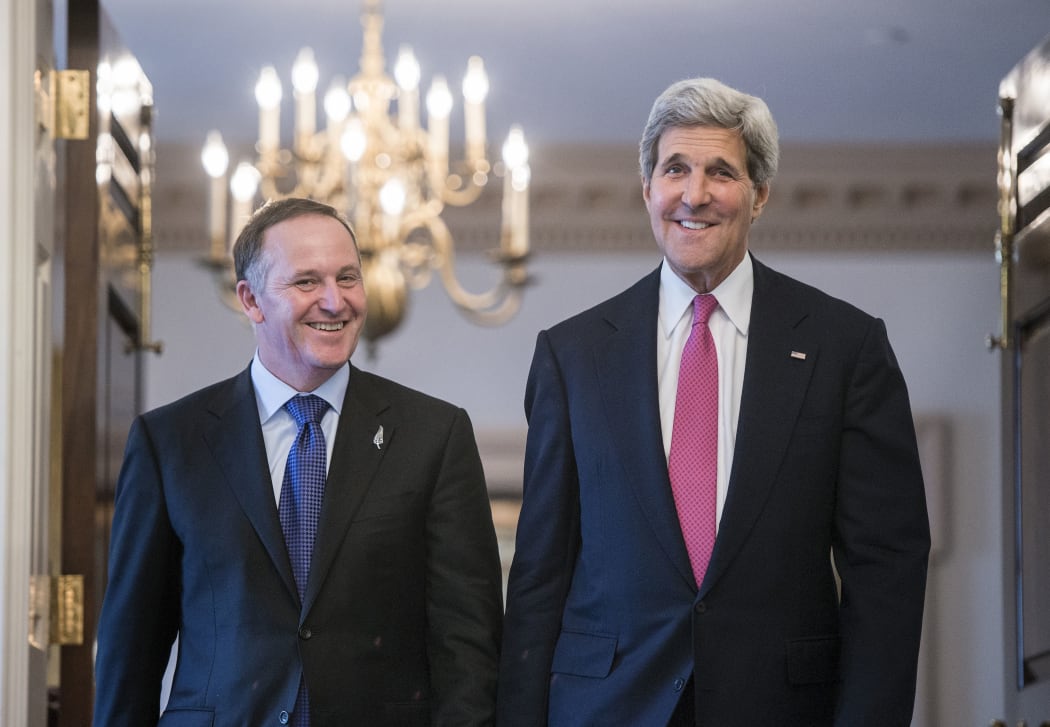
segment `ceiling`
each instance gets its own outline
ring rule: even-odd
[[[1050,31],[1050,0],[525,0],[385,0],[384,46],[389,70],[401,42],[411,44],[422,67],[424,88],[433,74],[445,74],[455,92],[470,55],[483,55],[491,86],[487,103],[489,139],[501,140],[512,123],[521,123],[531,146],[562,142],[636,143],[653,99],[670,83],[686,76],[709,75],[767,100],[785,141],[908,142],[997,140],[996,100],[999,80]],[[258,129],[253,87],[261,66],[275,64],[285,86],[284,119],[290,117],[290,66],[300,46],[313,46],[324,89],[333,74],[356,74],[361,45],[360,0],[101,0],[124,44],[135,54],[154,85],[158,142],[202,143],[208,128],[219,128],[228,140],[251,140]]]

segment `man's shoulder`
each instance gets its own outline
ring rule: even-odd
[[[556,337],[565,336],[574,337],[587,330],[601,330],[609,326],[615,326],[625,320],[646,316],[655,317],[658,306],[659,284],[659,267],[627,288],[587,309],[573,315],[550,327],[548,333]]]
[[[349,391],[380,399],[392,404],[411,407],[417,410],[450,412],[459,410],[460,406],[407,385],[368,371],[352,366]]]
[[[213,383],[183,396],[173,401],[158,406],[144,413],[144,417],[156,422],[185,418],[193,413],[215,408],[237,396],[252,391],[250,376],[246,370],[232,377]]]
[[[836,318],[854,321],[858,323],[871,321],[873,316],[847,300],[835,296],[809,283],[804,282],[754,260],[755,280],[755,296],[768,295],[777,305],[781,306],[796,302],[811,313],[820,313]]]

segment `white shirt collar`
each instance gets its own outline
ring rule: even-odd
[[[749,328],[754,286],[753,266],[749,251],[738,266],[732,271],[728,277],[711,292],[717,298],[720,307],[741,335],[747,336]],[[665,338],[669,338],[691,307],[696,291],[681,279],[671,268],[665,257],[661,270],[659,311],[661,331]]]
[[[281,410],[289,399],[300,393],[272,374],[259,359],[257,351],[251,364],[251,375],[257,398],[260,420],[264,423],[277,412]],[[349,363],[346,363],[321,385],[311,392],[325,400],[338,415],[341,411],[349,381],[350,372]]]

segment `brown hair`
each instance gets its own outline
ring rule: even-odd
[[[348,232],[356,248],[357,244],[356,237],[350,225],[344,216],[332,206],[312,199],[292,197],[276,200],[269,200],[254,212],[238,236],[233,247],[234,266],[237,280],[247,280],[252,290],[261,290],[267,273],[262,253],[264,232],[278,223],[300,216],[313,214],[327,216],[339,221]]]

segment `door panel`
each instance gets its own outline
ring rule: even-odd
[[[999,159],[1000,212],[999,250],[1002,290],[1002,336],[996,341],[1002,350],[1003,449],[1004,683],[1005,724],[1050,724],[1050,586],[1050,432],[1050,97],[1044,92],[1050,82],[1050,37],[1032,51],[1004,78],[1000,88],[1002,131]]]
[[[1015,524],[1018,574],[1016,585],[1017,589],[1018,652],[1017,656],[1018,682],[1023,688],[1041,683],[1050,684],[1050,548],[1050,445],[1050,416],[1047,411],[1050,403],[1050,298],[1044,304],[1018,322],[1014,355],[1017,380],[1014,405],[1016,424],[1014,460],[1016,471],[1014,484],[1016,504]],[[1050,711],[1050,701],[1044,703]]]

